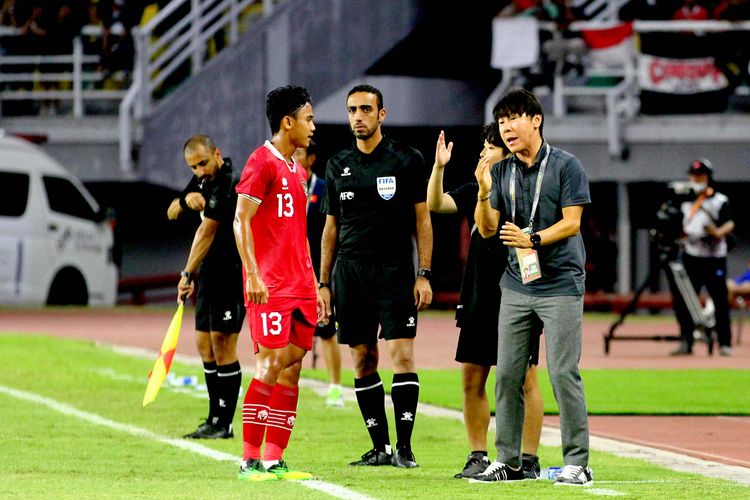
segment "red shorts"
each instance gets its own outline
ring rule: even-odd
[[[313,336],[317,318],[317,303],[315,298],[307,299],[281,297],[277,298],[270,298],[266,304],[247,304],[247,311],[248,322],[254,345],[254,349],[257,354],[259,344],[266,348],[282,348],[291,343],[307,351],[312,350]]]

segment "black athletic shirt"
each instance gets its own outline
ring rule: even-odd
[[[327,163],[325,192],[323,209],[326,214],[338,217],[339,228],[339,245],[338,256],[343,258],[372,260],[381,262],[407,258],[411,260],[413,246],[412,237],[415,231],[415,204],[426,201],[426,186],[428,178],[423,157],[418,150],[383,137],[377,147],[369,154],[360,153],[355,144],[332,157]]]
[[[457,207],[458,213],[466,217],[471,233],[466,265],[456,312],[457,326],[479,326],[496,324],[498,315],[501,292],[499,282],[507,262],[507,248],[503,245],[498,237],[486,239],[481,236],[474,226],[474,212],[477,202],[478,184],[474,182],[465,184],[458,188],[447,193],[454,201]]]
[[[183,197],[189,192],[201,192],[206,202],[202,216],[215,220],[220,223],[208,253],[204,259],[202,264],[212,266],[225,265],[233,265],[241,262],[236,246],[233,230],[233,223],[237,201],[237,196],[235,188],[240,176],[235,175],[230,158],[224,158],[224,164],[217,172],[213,180],[202,183],[194,176],[183,192]]]

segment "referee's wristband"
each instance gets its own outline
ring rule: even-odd
[[[490,194],[489,194],[485,197],[477,197],[477,201],[481,202],[484,201],[488,200],[490,198]]]
[[[179,204],[182,208],[184,210],[190,210],[189,206],[187,205],[185,197],[181,195],[179,198]]]
[[[318,289],[327,288],[331,289],[330,288],[330,283],[328,282],[319,282],[318,285]]]

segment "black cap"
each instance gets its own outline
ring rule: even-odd
[[[700,158],[691,162],[688,170],[688,174],[698,175],[705,174],[711,177],[713,174],[713,167],[710,161],[704,158]]]

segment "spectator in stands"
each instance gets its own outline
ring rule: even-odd
[[[700,2],[696,0],[685,0],[683,4],[679,6],[672,16],[672,20],[707,20],[711,17],[708,8]]]
[[[456,313],[457,326],[461,327],[455,359],[462,364],[463,412],[471,451],[463,470],[453,477],[458,478],[470,478],[486,470],[489,465],[487,453],[487,432],[490,420],[489,407],[485,388],[490,369],[497,363],[497,329],[501,293],[498,284],[504,271],[508,251],[499,238],[484,239],[477,230],[474,221],[474,211],[477,203],[478,183],[470,182],[447,193],[443,191],[443,171],[451,156],[453,143],[446,144],[442,130],[437,141],[435,159],[427,189],[427,205],[430,210],[439,213],[458,213],[466,217],[472,230],[466,266]],[[538,478],[540,471],[537,453],[543,420],[544,407],[537,376],[540,337],[542,330],[541,322],[535,317],[535,331],[531,336],[530,356],[523,387],[525,409],[522,436],[522,465],[524,476],[530,479]],[[484,145],[479,162],[493,164],[507,157],[509,153],[499,134],[498,123],[492,122],[482,129]]]
[[[212,139],[204,135],[197,135],[190,138],[183,147],[184,159],[194,175],[185,189],[169,206],[167,215],[170,221],[191,212],[200,212],[202,221],[196,231],[177,289],[177,302],[181,303],[194,292],[193,275],[198,273],[197,303],[195,313],[195,340],[197,349],[202,360],[209,399],[209,416],[195,431],[183,437],[198,439],[227,439],[233,437],[232,424],[241,385],[242,372],[236,351],[237,339],[245,317],[241,262],[234,239],[233,223],[237,200],[235,189],[239,176],[232,168],[231,158],[222,158],[221,152]]]
[[[103,30],[102,35],[101,58],[100,69],[104,80],[113,74],[123,70],[126,80],[133,66],[134,58],[134,42],[132,36],[132,29],[140,24],[145,10],[148,6],[156,2],[160,6],[169,3],[165,0],[119,0],[98,0],[97,14],[102,23]]]
[[[696,159],[690,164],[688,172],[689,181],[695,194],[695,200],[685,201],[679,206],[683,216],[682,227],[685,234],[682,261],[694,289],[699,294],[704,286],[714,303],[715,311],[715,326],[722,356],[732,355],[730,321],[727,284],[727,245],[726,238],[734,229],[728,198],[715,189],[713,177],[714,169],[707,159]],[[679,348],[671,353],[675,355],[692,355],[692,349],[695,325],[683,301],[675,301],[675,313],[680,326],[682,342]]]
[[[325,189],[325,179],[317,175],[313,168],[317,160],[317,145],[312,138],[307,148],[297,148],[294,155],[297,162],[304,167],[307,173],[308,192],[307,213],[307,232],[313,266],[315,274],[319,275],[321,240],[322,233],[325,223],[325,213],[321,212],[321,206]],[[341,369],[341,358],[339,345],[336,338],[336,326],[335,317],[331,317],[328,322],[318,322],[314,331],[314,335],[319,341],[329,378],[329,386],[326,398],[327,406],[340,408],[344,406],[343,394],[340,383]]]
[[[737,21],[748,20],[750,19],[750,0],[721,0],[716,6],[713,11],[713,18],[720,20],[733,20]]]
[[[565,0],[516,0],[500,11],[498,15],[502,17],[523,16],[533,17],[543,22],[552,22],[554,26],[553,30],[540,29],[539,34],[541,52],[537,64],[530,68],[525,68],[520,71],[524,81],[519,84],[529,90],[539,87],[553,88],[555,74],[567,74],[572,68],[580,74],[582,70],[581,59],[585,52],[585,44],[579,34],[571,32],[567,28],[574,19],[571,8]]]
[[[2,6],[0,6],[0,26],[15,27],[15,17],[14,12],[15,4],[15,0],[3,0]]]

